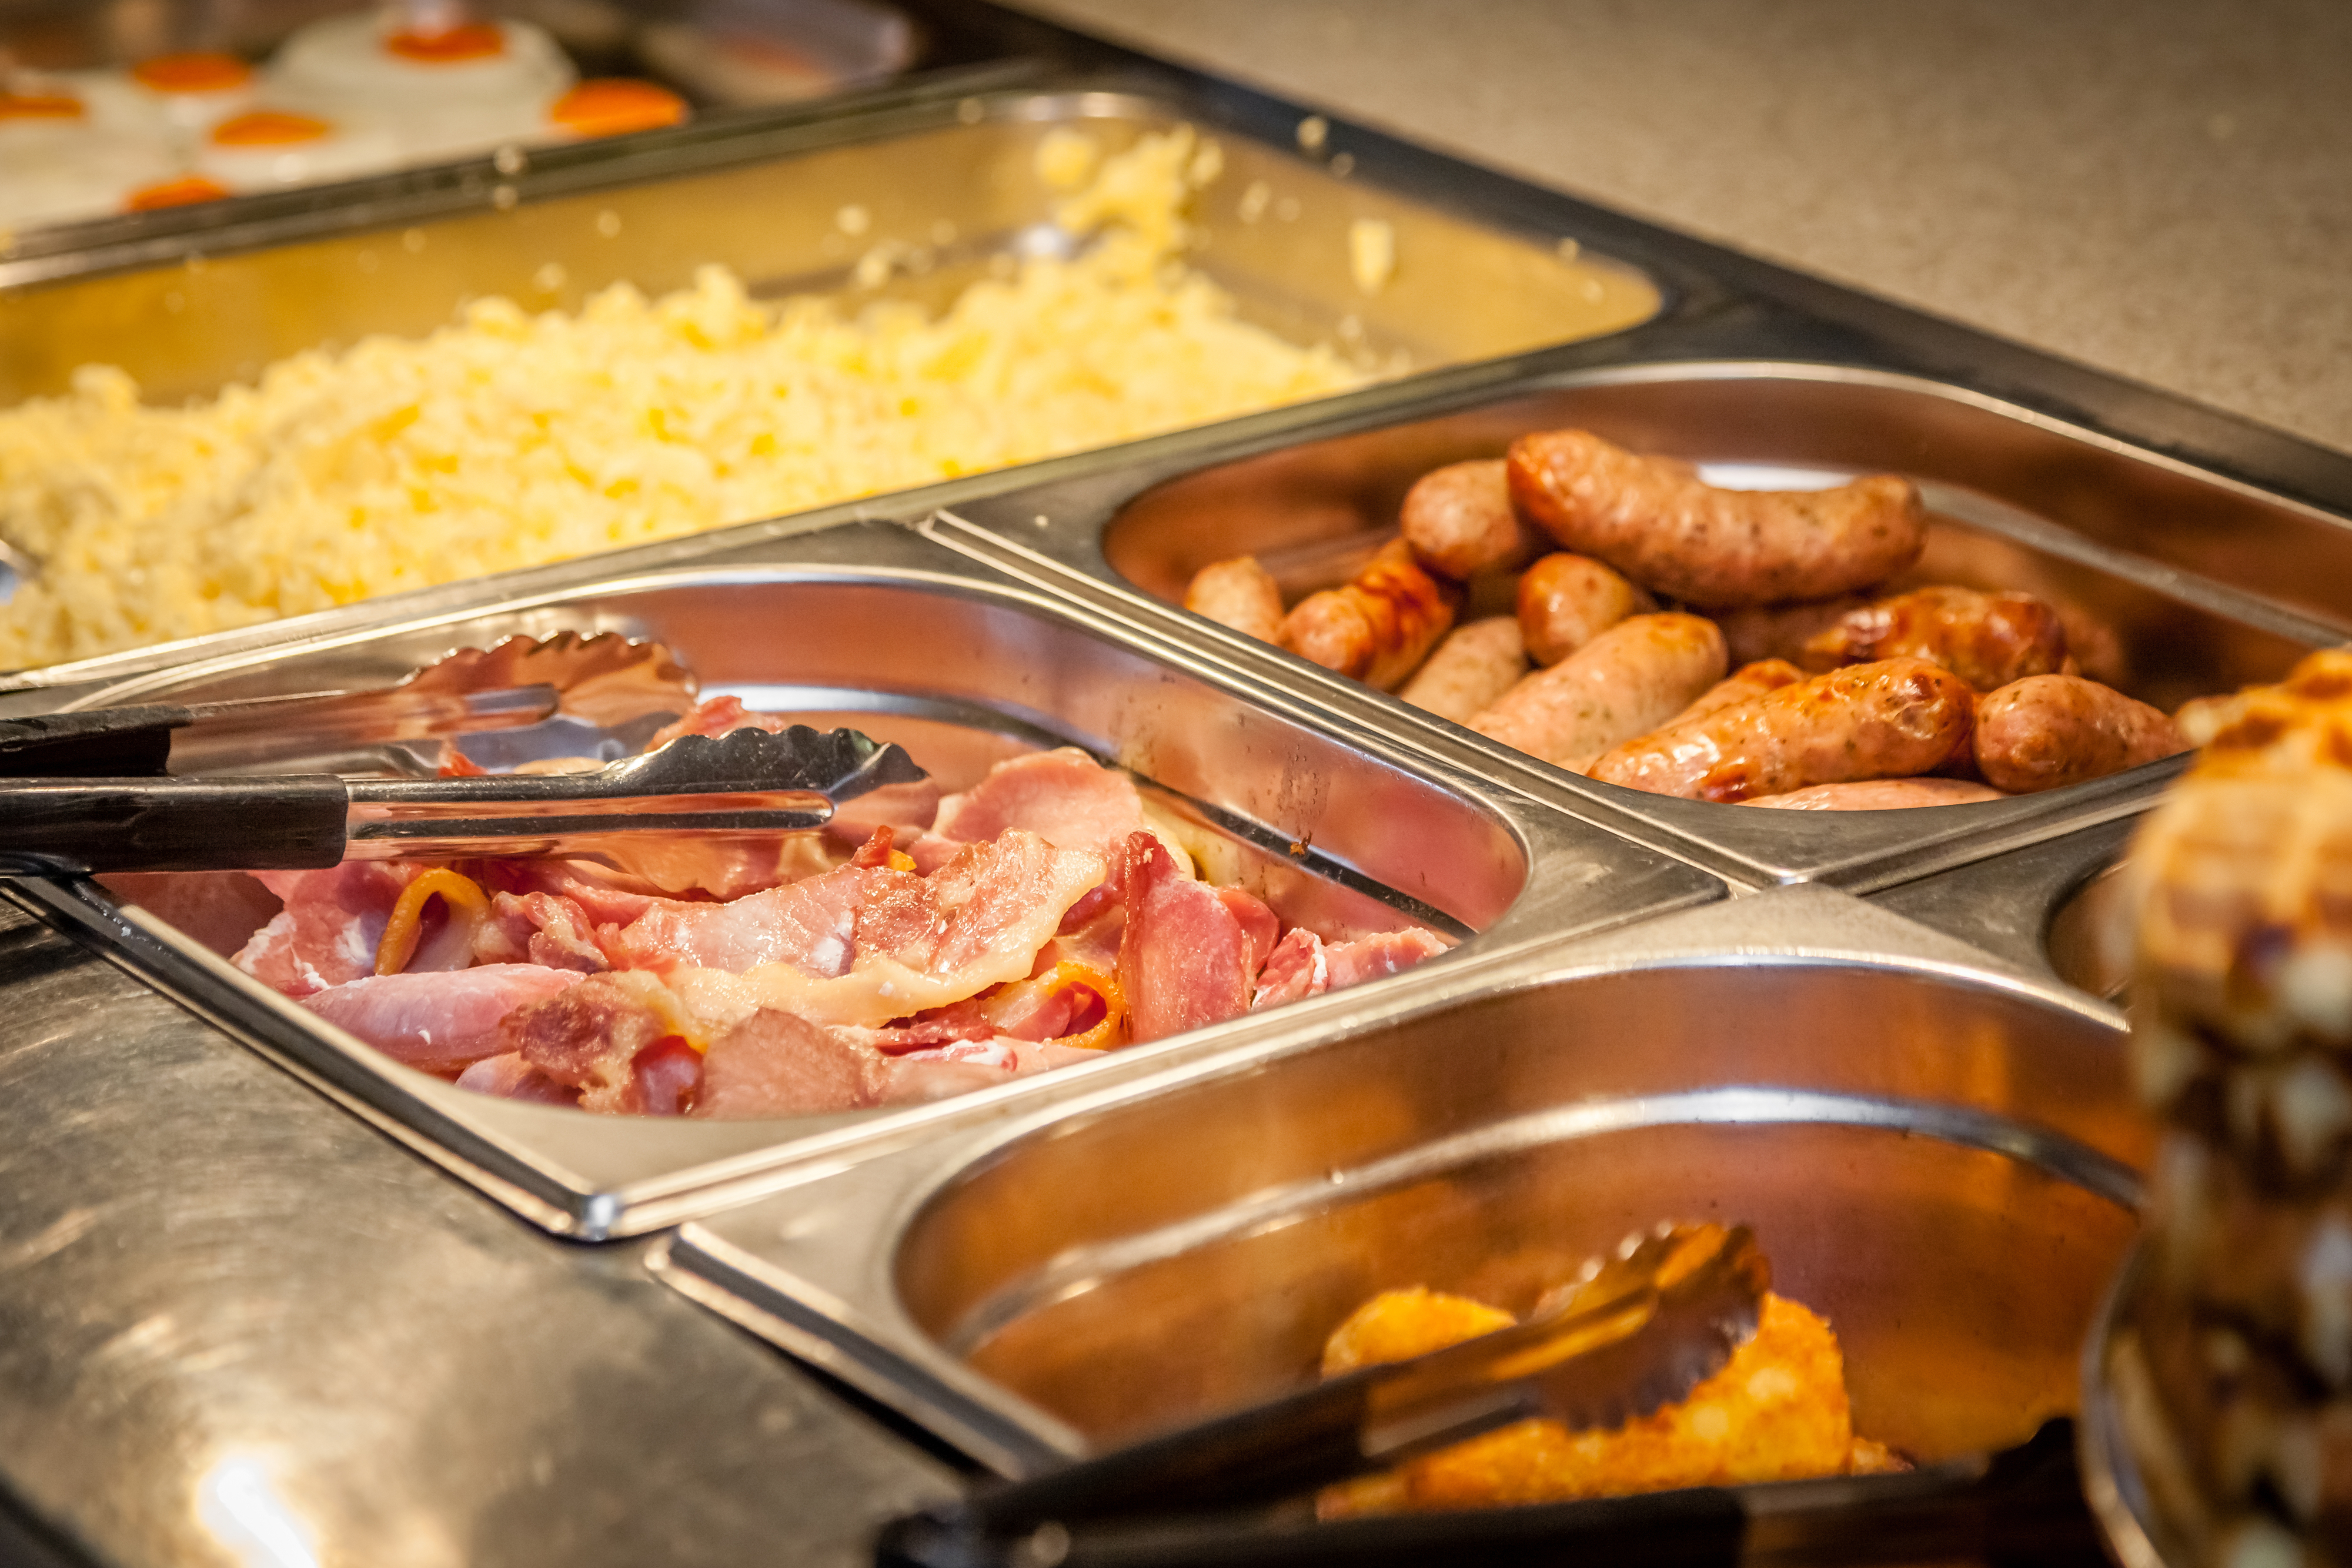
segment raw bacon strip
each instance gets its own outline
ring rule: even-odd
[[[1244,966],[1247,974],[1255,977],[1266,961],[1280,937],[1280,921],[1269,906],[1257,897],[1239,888],[1216,887],[1215,894],[1240,925],[1249,944],[1249,955]]]
[[[696,1103],[703,1081],[704,1057],[680,1036],[674,1034],[662,1037],[638,1051],[630,1062],[633,1084],[639,1109],[648,1115],[683,1115]]]
[[[1099,1059],[1099,1052],[1044,1043],[995,1040],[983,1042],[969,1042],[894,1058],[887,1064],[888,1074],[881,1103],[891,1104],[924,1103],[992,1087],[1019,1075],[1055,1069]]]
[[[700,1096],[691,1113],[707,1119],[740,1120],[837,1112],[872,1105],[879,1102],[890,1076],[882,1053],[845,1030],[830,1030],[790,1012],[762,1009],[714,1041],[703,1060]]]
[[[687,967],[743,972],[769,964],[788,964],[812,976],[830,977],[848,972],[859,905],[884,894],[894,878],[921,887],[921,881],[910,873],[853,866],[721,904],[656,900],[625,928],[598,933],[603,951],[614,967],[667,971]]]
[[[638,972],[589,976],[561,994],[509,1014],[499,1024],[499,1050],[516,1052],[555,1082],[579,1090],[581,1109],[607,1113],[636,1113],[646,1109],[635,1065],[641,1051],[674,1035],[691,1040],[700,1030],[655,977]]]
[[[449,1073],[503,1051],[499,1023],[508,1014],[554,997],[580,981],[575,972],[523,964],[498,964],[457,971],[429,971],[361,977],[301,998],[302,1005],[401,1062],[429,1071]]]
[[[989,844],[972,846],[929,879],[897,872],[852,870],[813,880],[857,889],[845,936],[839,922],[812,932],[812,922],[798,919],[794,929],[814,938],[797,949],[780,937],[774,949],[780,956],[736,975],[710,967],[678,967],[668,971],[670,984],[698,1016],[737,1018],[763,1006],[794,1011],[816,1022],[879,1026],[973,997],[995,985],[1025,977],[1071,904],[1103,878],[1102,861],[1090,852],[1057,849],[1034,834],[1013,829]]]
[[[315,871],[256,873],[251,874],[282,900],[285,907],[236,952],[234,963],[279,993],[298,999],[374,973],[377,948],[394,907],[409,881],[427,867],[399,862],[348,862],[334,868]]]
[[[961,845],[991,841],[1011,829],[1034,833],[1061,848],[1097,852],[1117,875],[1120,848],[1131,833],[1145,828],[1140,795],[1128,776],[1102,767],[1082,749],[1064,747],[1000,762],[972,790],[942,799],[930,836]],[[926,860],[918,844],[918,866]]]
[[[489,920],[475,935],[471,956],[477,964],[525,962],[592,974],[610,967],[595,941],[593,920],[577,901],[559,894],[533,892],[519,895],[500,892],[492,897]]]
[[[483,1059],[465,1070],[455,1081],[458,1087],[500,1098],[567,1106],[575,1105],[580,1095],[578,1090],[558,1083],[515,1051]]]
[[[1340,989],[1402,971],[1447,950],[1447,944],[1432,931],[1416,926],[1328,945],[1330,988]]]
[[[1394,974],[1446,950],[1446,944],[1433,933],[1419,926],[1330,944],[1305,927],[1295,927],[1282,938],[1262,970],[1251,1005],[1254,1010],[1299,999]]]
[[[1252,937],[1216,889],[1183,876],[1164,846],[1150,833],[1138,831],[1125,841],[1124,873],[1128,909],[1117,974],[1129,1008],[1129,1040],[1140,1044],[1234,1017],[1249,1009],[1255,950]]]
[[[1326,946],[1316,933],[1303,926],[1291,929],[1276,946],[1260,972],[1251,1005],[1255,1010],[1321,994],[1330,987],[1329,961]]]

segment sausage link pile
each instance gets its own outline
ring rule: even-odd
[[[1585,431],[1522,435],[1504,458],[1455,463],[1424,475],[1403,499],[1400,533],[1350,581],[1284,608],[1275,580],[1250,556],[1209,564],[1192,579],[1185,607],[1547,761],[1612,784],[1691,799],[1801,810],[1868,810],[1989,800],[2084,782],[2188,748],[2173,719],[2113,688],[2123,661],[2113,632],[2076,607],[1946,584],[1890,591],[1925,549],[1926,517],[1916,486],[1895,475],[1868,476],[1826,490],[1784,493],[1720,489],[1679,459],[1635,455]],[[1516,612],[1455,624],[1474,579],[1517,571]]]

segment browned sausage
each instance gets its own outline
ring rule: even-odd
[[[1977,766],[1989,783],[2013,793],[2031,793],[2087,781],[2189,748],[2171,719],[2159,711],[2096,683],[2074,676],[2047,674],[2024,679],[1989,694],[1979,705],[1975,746]]]
[[[1459,591],[1430,576],[1413,559],[1409,547],[1396,539],[1381,549],[1348,585],[1309,595],[1286,615],[1277,634],[1281,645],[1316,664],[1385,689],[1393,689],[1416,668],[1452,625]]]
[[[2057,673],[2068,653],[2064,630],[2055,608],[2028,594],[2011,592],[1989,593],[1957,586],[1932,586],[1867,604],[1851,612],[1806,643],[1802,663],[1814,671],[1902,657],[1923,658],[1953,672],[1979,692],[1988,692],[2030,675]]]
[[[1521,575],[1517,591],[1517,616],[1528,654],[1539,665],[1555,664],[1601,632],[1633,614],[1655,611],[1656,603],[1649,594],[1610,568],[1589,558],[1568,553],[1554,553],[1538,559]]]
[[[1469,727],[1559,766],[1580,770],[1620,741],[1653,729],[1721,677],[1726,667],[1722,638],[1711,622],[1688,614],[1664,613],[1634,616],[1608,630],[1560,664],[1528,675],[1489,707],[1472,717]]]
[[[1623,451],[1589,432],[1572,430],[1524,435],[1511,444],[1507,460],[1512,497],[1523,514],[1569,549],[1597,557],[1657,592],[1698,605],[1727,608],[1832,596],[1882,581],[1912,564],[1925,546],[1925,517],[1916,489],[1899,476],[1870,476],[1822,491],[1779,493],[1718,489],[1678,468]]]
[[[1740,802],[1742,806],[1801,810],[1877,810],[1982,802],[2010,798],[2002,792],[1974,781],[1944,778],[1923,777],[1852,781],[1817,785],[1782,794],[1753,798]]]
[[[1926,661],[1904,659],[1843,668],[1640,737],[1603,757],[1591,770],[1594,779],[1663,794],[1729,802],[1846,780],[1912,776],[1928,772],[1968,744],[1975,695],[1959,678]]]
[[[1512,616],[1495,616],[1465,624],[1451,632],[1399,694],[1404,702],[1459,723],[1467,723],[1473,716],[1503,695],[1527,671],[1519,622]]]
[[[1802,657],[1805,643],[1851,612],[1868,602],[1866,596],[1853,594],[1824,600],[1745,608],[1717,612],[1713,616],[1725,633],[1729,655],[1736,666],[1764,660],[1795,661]]]
[[[1253,556],[1246,555],[1205,565],[1195,574],[1188,587],[1183,602],[1186,609],[1250,636],[1267,642],[1277,640],[1284,614],[1281,594],[1275,580]]]
[[[1785,660],[1772,659],[1745,664],[1698,697],[1660,728],[1665,728],[1723,708],[1743,703],[1781,687],[1806,680],[1805,673]]]
[[[1504,460],[1489,459],[1452,464],[1425,475],[1407,492],[1400,517],[1403,536],[1424,568],[1458,581],[1495,567],[1512,568],[1534,554],[1538,538],[1523,525],[1511,503]]]

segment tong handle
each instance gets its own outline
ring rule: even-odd
[[[982,1535],[1004,1534],[1048,1521],[1272,1502],[1538,1415],[1562,1420],[1573,1429],[1609,1427],[1685,1396],[1752,1334],[1770,1272],[1747,1226],[1667,1225],[1635,1236],[1522,1322],[1405,1360],[1361,1367],[1302,1390],[973,1497],[948,1511],[950,1528]]]
[[[38,715],[0,721],[0,776],[18,778],[114,778],[161,777],[166,770],[175,728],[190,724],[195,716],[189,707],[173,705],[141,706]]]
[[[252,779],[48,779],[0,781],[0,868],[16,874],[110,872],[324,868],[343,858],[348,798],[343,780],[331,774]]]

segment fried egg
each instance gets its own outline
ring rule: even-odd
[[[199,146],[194,157],[195,172],[237,193],[252,193],[359,177],[396,168],[405,161],[397,139],[382,128],[361,121],[277,109],[257,109],[229,117],[212,128]]]
[[[465,22],[431,31],[404,30],[396,16],[358,14],[326,18],[304,26],[287,40],[270,63],[262,97],[272,104],[307,113],[376,124],[398,141],[408,161],[422,162],[480,152],[508,142],[545,139],[550,109],[577,78],[568,58],[544,30],[523,21]]]
[[[120,212],[132,192],[177,173],[178,159],[167,138],[105,121],[80,95],[63,83],[41,82],[0,94],[0,228],[15,229],[98,217]]]

